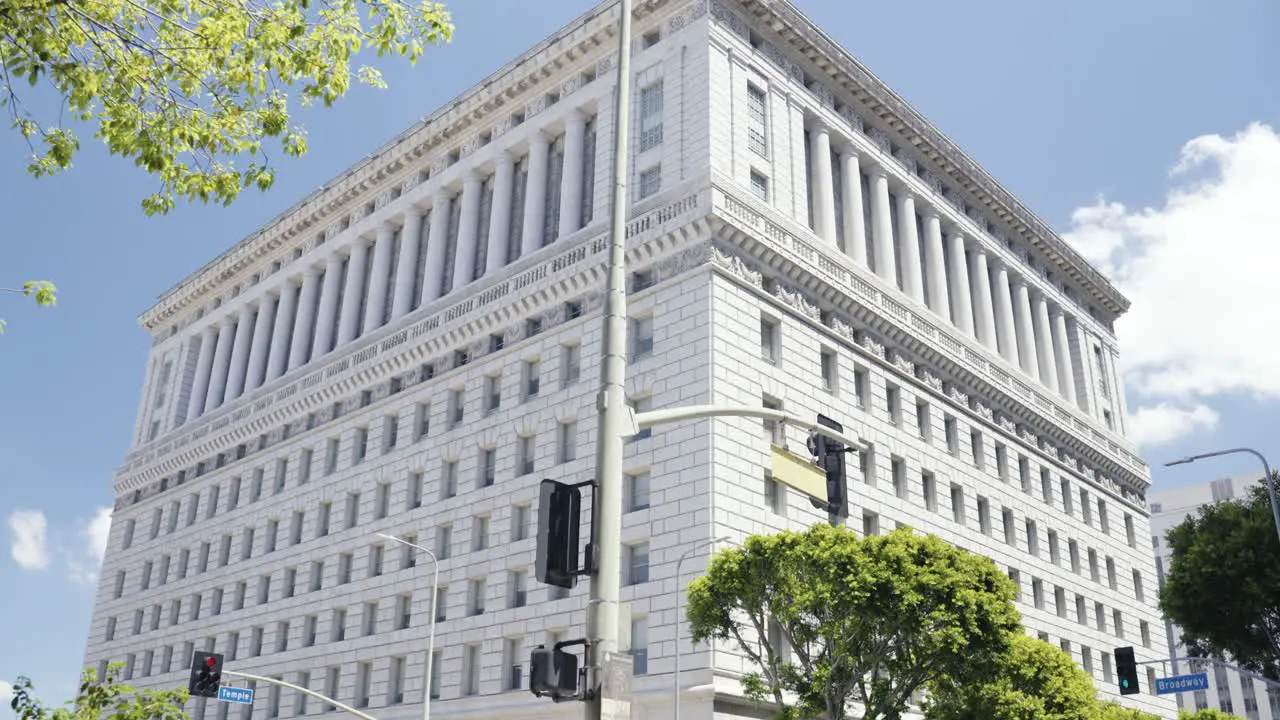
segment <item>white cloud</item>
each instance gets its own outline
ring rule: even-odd
[[[0,680],[0,708],[7,708],[14,694],[14,688],[12,684],[6,681]]]
[[[1137,401],[1133,411],[1135,438],[1146,444],[1170,442],[1189,431],[1212,428],[1218,417],[1206,404],[1227,394],[1280,399],[1280,294],[1272,289],[1280,262],[1280,136],[1269,126],[1255,123],[1233,136],[1205,135],[1185,144],[1171,173],[1171,186],[1160,206],[1132,209],[1104,198],[1075,212],[1066,239],[1103,270],[1132,301],[1132,309],[1116,323],[1125,378]]]
[[[98,507],[92,518],[80,528],[79,535],[84,544],[78,547],[74,546],[66,552],[68,571],[73,582],[89,585],[97,585],[98,572],[104,556],[110,533],[112,508]]]
[[[48,549],[48,524],[45,515],[41,511],[18,510],[11,513],[8,520],[11,542],[11,556],[20,568],[42,570],[50,565],[50,555]]]

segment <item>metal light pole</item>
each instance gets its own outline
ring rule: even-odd
[[[1280,507],[1277,503],[1277,492],[1269,465],[1265,457],[1259,452],[1250,448],[1236,448],[1189,456],[1185,458],[1165,463],[1166,467],[1184,464],[1189,464],[1199,460],[1232,454],[1250,454],[1256,457],[1262,464],[1264,471],[1264,479],[1269,495],[1273,518],[1278,537],[1280,537]]]
[[[425,667],[425,675],[423,697],[423,720],[430,720],[431,691],[436,623],[438,612],[436,605],[438,599],[439,563],[435,553],[428,549],[400,538],[377,532],[378,536],[404,545],[423,553],[431,559],[433,566],[431,609],[429,620],[429,629],[428,646]]]
[[[591,578],[587,625],[586,667],[595,669],[591,680],[596,690],[585,703],[586,720],[601,720],[603,663],[608,654],[616,651],[619,632],[618,603],[621,581],[621,548],[623,436],[630,424],[625,392],[627,336],[626,271],[626,222],[630,203],[627,190],[629,167],[630,68],[632,0],[619,0],[619,23],[613,165],[613,192],[606,292],[604,302],[601,359],[601,387],[597,398],[598,422],[596,466],[598,487],[591,511],[598,544],[596,570]]]
[[[674,720],[680,720],[680,661],[682,650],[680,639],[680,631],[683,624],[681,616],[681,569],[683,562],[695,552],[706,546],[728,541],[732,539],[726,536],[700,542],[687,549],[677,560],[675,575],[674,592],[676,599],[676,618],[673,691]]]

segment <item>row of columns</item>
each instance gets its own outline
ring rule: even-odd
[[[938,209],[916,197],[909,188],[898,188],[896,208],[892,208],[890,178],[885,168],[874,164],[866,169],[869,198],[863,198],[861,157],[848,145],[837,151],[841,180],[838,196],[843,217],[837,228],[837,194],[834,180],[833,149],[830,129],[817,124],[811,129],[809,166],[814,232],[823,240],[836,246],[843,236],[844,251],[857,263],[872,270],[888,284],[901,287],[903,292],[1073,404],[1077,404],[1076,371],[1072,357],[1067,313],[1005,264],[991,255],[978,238],[966,238],[958,228],[943,229]],[[870,223],[864,223],[866,203],[870,205]],[[871,257],[868,258],[866,233],[869,225]],[[922,223],[915,222],[919,211]]]
[[[187,422],[359,337],[502,268],[516,257],[507,257],[510,232],[515,221],[514,197],[516,160],[508,150],[498,156],[493,171],[493,191],[487,234],[481,238],[483,179],[477,169],[464,175],[460,195],[443,185],[435,190],[426,212],[411,207],[400,220],[398,259],[395,252],[397,230],[391,218],[379,225],[372,240],[355,235],[348,246],[334,249],[325,260],[323,273],[313,264],[302,270],[300,284],[292,277],[278,290],[240,307],[236,313],[213,320],[199,330],[199,346],[189,345],[196,354],[194,379],[184,418]],[[574,110],[565,124],[564,167],[561,179],[558,238],[581,229],[586,163],[586,115]],[[518,258],[543,247],[551,138],[539,131],[530,141]],[[445,291],[446,264],[454,202],[460,203],[450,288]],[[418,257],[424,220],[429,213],[425,257]],[[485,266],[477,271],[478,252],[482,242],[486,245]],[[420,293],[413,293],[420,270],[423,278]]]

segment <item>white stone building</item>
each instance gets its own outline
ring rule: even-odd
[[[1252,476],[1222,478],[1208,482],[1151,492],[1147,497],[1156,562],[1157,581],[1162,588],[1172,559],[1172,551],[1166,539],[1167,532],[1199,511],[1201,507],[1219,502],[1246,500],[1252,488],[1262,482],[1263,476],[1259,473]],[[1184,692],[1176,696],[1180,708],[1191,711],[1210,708],[1220,710],[1253,720],[1280,720],[1280,686],[1274,686],[1227,668],[1196,663],[1179,663],[1176,668],[1170,665],[1164,667],[1172,674],[1207,672],[1210,686],[1208,691]],[[1170,658],[1188,656],[1178,626],[1165,620],[1165,638]]]
[[[192,649],[218,649],[232,669],[284,677],[391,719],[420,714],[429,612],[440,618],[433,683],[438,717],[565,717],[581,712],[575,703],[555,705],[523,691],[530,647],[583,633],[586,585],[564,595],[530,580],[538,480],[590,478],[609,188],[616,7],[608,2],[573,22],[173,288],[141,320],[154,339],[132,449],[114,479],[118,500],[85,660],[91,668],[119,659],[138,686],[181,685]],[[1145,495],[1149,471],[1126,438],[1112,324],[1128,302],[1027,209],[791,5],[777,0],[654,0],[638,3],[634,44],[629,393],[638,409],[704,402],[772,405],[837,418],[876,448],[853,467],[851,525],[869,533],[908,523],[993,558],[1018,581],[1028,628],[1071,652],[1107,694],[1114,690],[1112,648],[1135,644],[1140,660],[1161,656]],[[800,433],[731,418],[658,428],[627,443],[624,571],[637,659],[636,718],[670,717],[677,558],[696,542],[814,524],[826,518],[767,478],[770,439],[802,443]],[[688,644],[681,654],[686,718],[757,714],[737,697],[741,657]],[[323,713],[319,703],[260,686],[253,720]],[[441,555],[440,603],[430,593],[430,563],[379,540],[382,531],[432,546]],[[198,720],[222,720],[242,709],[213,704],[193,709]],[[1130,701],[1171,717],[1174,703],[1144,695]],[[684,566],[681,588],[707,561],[702,550]]]

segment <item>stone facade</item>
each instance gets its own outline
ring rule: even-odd
[[[611,157],[611,6],[561,30],[472,94],[443,109],[170,291],[142,320],[155,339],[133,447],[116,476],[116,512],[86,656],[87,666],[122,660],[138,686],[180,683],[191,649],[218,649],[235,670],[282,677],[393,719],[421,712],[428,616],[439,607],[434,713],[449,717],[552,717],[576,713],[521,691],[530,647],[582,632],[586,587],[560,597],[531,579],[537,479],[590,477]],[[1145,506],[1148,471],[1125,437],[1111,325],[1127,301],[1001,189],[903,106],[899,123],[867,111],[867,98],[890,95],[848,56],[837,56],[788,4],[750,0],[653,1],[637,8],[629,235],[631,343],[628,394],[639,409],[698,403],[774,404],[799,414],[828,413],[874,446],[854,483],[852,525],[868,533],[907,523],[994,558],[1020,581],[1028,627],[1066,648],[1111,691],[1111,648],[1133,643],[1141,659],[1154,659],[1155,579]],[[766,480],[769,441],[802,443],[800,434],[741,419],[664,426],[628,443],[624,567],[638,661],[635,716],[669,717],[675,633],[675,561],[697,541],[811,524],[822,517]],[[744,665],[728,648],[690,648],[681,653],[688,717],[744,713],[734,678]],[[320,713],[320,704],[260,687],[255,720]],[[440,553],[442,603],[432,602],[429,560],[404,554],[375,533],[408,536]],[[198,720],[250,711],[196,703]],[[705,563],[705,552],[685,562],[680,587]],[[560,59],[560,70],[532,81],[525,74]],[[1136,702],[1167,715],[1174,705],[1145,696]]]

